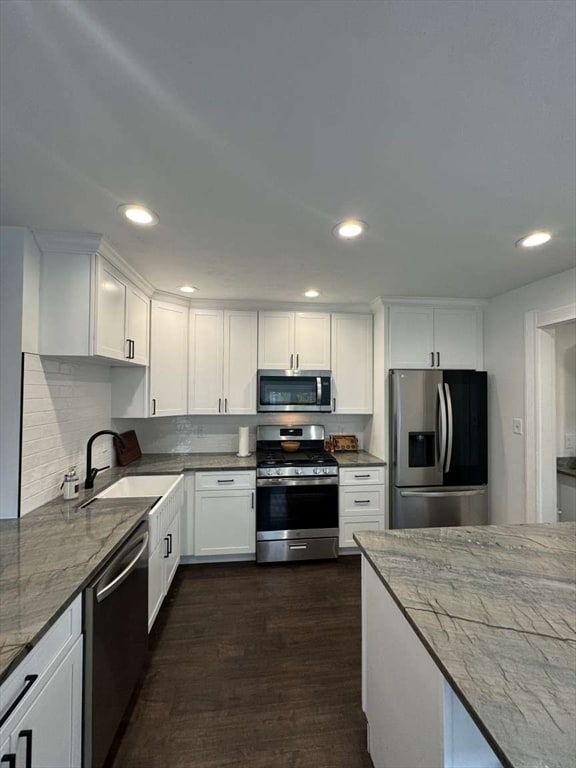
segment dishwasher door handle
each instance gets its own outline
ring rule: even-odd
[[[142,544],[136,554],[125,568],[109,583],[104,587],[96,592],[96,598],[97,602],[101,602],[120,586],[120,585],[135,568],[138,561],[148,545],[149,535],[146,531],[131,545],[129,549],[124,549],[114,561],[110,565],[99,581],[105,581],[114,570],[115,567],[134,546],[142,540]]]

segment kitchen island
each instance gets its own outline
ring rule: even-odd
[[[354,536],[363,554],[363,701],[369,724],[369,743],[375,768],[463,767],[573,768],[576,758],[576,529],[574,523],[420,529],[358,534]]]

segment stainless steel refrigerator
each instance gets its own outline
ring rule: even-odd
[[[487,372],[461,370],[392,370],[390,377],[390,528],[406,528],[487,524]]]

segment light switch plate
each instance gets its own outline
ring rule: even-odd
[[[523,434],[523,424],[522,419],[518,418],[513,418],[512,421],[512,430],[514,434],[521,435]]]

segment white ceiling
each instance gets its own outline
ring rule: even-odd
[[[574,266],[576,232],[575,81],[576,4],[571,0],[109,0],[2,0],[0,53],[1,223],[43,229],[103,233],[112,245],[157,288],[174,292],[183,281],[199,286],[198,298],[299,301],[304,288],[317,287],[326,302],[366,302],[377,296],[489,297]],[[158,212],[161,222],[154,230],[138,230],[117,217],[118,204],[140,200]],[[368,235],[354,243],[337,242],[331,231],[336,221],[353,215],[368,221]],[[529,251],[514,247],[515,239],[536,228],[551,229],[555,239],[547,246]]]

